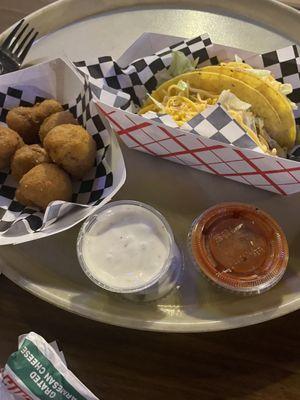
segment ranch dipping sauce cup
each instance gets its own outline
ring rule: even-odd
[[[282,278],[287,266],[289,254],[287,241],[285,235],[275,220],[267,213],[252,205],[240,203],[221,203],[203,212],[193,223],[188,238],[188,246],[191,258],[196,267],[209,281],[218,286],[238,294],[248,295],[261,293],[271,288]]]
[[[83,225],[79,233],[77,244],[77,253],[80,264],[85,274],[98,286],[108,291],[121,294],[128,299],[135,301],[151,301],[166,295],[176,285],[182,266],[182,261],[180,252],[175,242],[173,234],[167,221],[160,213],[150,206],[136,201],[116,201],[108,204],[89,217]]]

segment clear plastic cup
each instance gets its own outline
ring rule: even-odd
[[[282,277],[286,269],[289,255],[287,241],[285,235],[275,220],[269,215],[255,206],[241,203],[222,203],[207,210],[194,221],[188,236],[188,247],[193,262],[197,269],[211,282],[219,287],[223,288],[235,293],[247,295],[262,293],[277,284]]]
[[[181,254],[177,246],[171,229],[165,218],[151,206],[135,201],[116,201],[108,204],[89,217],[80,230],[77,242],[77,253],[80,264],[85,274],[98,286],[108,291],[120,294],[133,301],[152,301],[164,296],[173,289],[177,282],[182,266],[182,259]]]

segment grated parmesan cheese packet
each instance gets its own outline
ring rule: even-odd
[[[67,367],[62,352],[60,352],[56,343],[47,343],[44,338],[33,332],[20,337],[19,345],[19,349],[10,356],[4,368],[0,372],[0,400],[47,400],[51,399],[60,400],[99,400]]]

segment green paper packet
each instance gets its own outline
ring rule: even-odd
[[[53,347],[49,344],[40,336],[33,332],[23,336],[19,344],[19,349],[10,356],[4,368],[0,373],[0,400],[17,400],[15,399],[34,400],[100,400],[90,391],[85,386],[67,367]]]

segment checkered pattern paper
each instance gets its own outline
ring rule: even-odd
[[[262,151],[248,135],[227,112],[221,105],[217,104],[208,108],[181,126],[181,129],[195,134],[199,134],[205,137],[227,144],[231,144],[239,147],[252,149],[261,153]],[[172,128],[178,128],[177,124],[170,115],[158,115],[151,111],[150,111],[142,116],[157,122],[160,122]]]
[[[121,68],[119,64],[110,57],[101,57],[86,61],[80,61],[74,63],[80,72],[89,76],[91,83],[105,92],[104,96],[110,97],[108,102],[104,101],[105,104],[116,106],[116,103],[124,101],[124,94],[128,94],[127,100],[131,99],[136,106],[141,106],[146,97],[147,93],[151,93],[158,85],[163,73],[170,66],[172,59],[172,51],[179,50],[192,59],[198,59],[208,64],[215,63],[215,57],[210,58],[208,50],[212,44],[208,35],[203,35],[194,39],[188,40],[183,40],[176,44],[143,58],[135,60],[125,68]],[[101,90],[96,95],[101,101]],[[110,90],[111,96],[107,94]],[[115,99],[112,98],[115,94]]]
[[[98,108],[128,147],[175,162],[218,175],[243,183],[280,194],[290,194],[300,191],[300,165],[295,159],[286,159],[270,156],[263,153],[246,133],[219,104],[210,107],[179,128],[169,116],[150,113],[140,116],[132,111],[143,103],[147,93],[151,93],[156,87],[161,76],[165,73],[171,62],[171,54],[173,50],[180,50],[190,58],[199,60],[199,66],[217,64],[222,61],[234,60],[236,54],[254,67],[269,69],[279,81],[292,84],[294,91],[290,99],[300,107],[300,64],[297,45],[260,55],[212,43],[208,35],[202,35],[194,39],[184,40],[174,43],[174,38],[170,37],[170,46],[161,50],[159,46],[159,34],[144,34],[121,57],[122,65],[108,57],[74,63],[81,73],[87,74],[91,83],[99,89],[95,95]],[[116,103],[122,94],[130,96],[132,106],[115,107]],[[109,102],[103,101],[99,94],[103,90],[107,92],[114,88],[115,99],[111,96]],[[134,57],[146,49],[150,53],[142,58]],[[166,44],[166,35],[161,38]],[[300,114],[297,110],[295,114],[296,119]]]
[[[70,76],[75,81],[70,83],[68,91],[73,87],[75,92],[60,98],[59,93],[53,93],[54,88],[48,85],[44,90],[42,80],[38,86],[26,85],[26,79],[22,78],[22,85],[6,86],[0,78],[0,123],[5,124],[6,115],[11,108],[19,106],[30,106],[47,98],[55,98],[61,102],[65,110],[69,110],[81,125],[92,135],[97,147],[97,152],[94,166],[82,180],[72,180],[73,192],[71,202],[56,201],[51,203],[44,212],[23,206],[15,200],[15,194],[17,183],[10,174],[10,171],[0,171],[0,206],[4,211],[0,223],[0,244],[2,244],[2,239],[10,237],[16,240],[27,235],[31,237],[36,232],[45,232],[50,229],[53,234],[59,221],[59,231],[67,227],[70,222],[74,225],[77,215],[79,220],[86,214],[93,212],[94,208],[104,202],[106,198],[119,183],[119,178],[114,176],[111,164],[112,150],[110,134],[104,126],[94,102],[92,98],[92,94],[88,80],[81,80],[79,76],[68,67]],[[57,63],[66,68],[61,59]],[[57,91],[64,91],[62,87],[57,87]],[[56,73],[59,74],[60,68],[56,66]],[[40,71],[35,66],[37,75]],[[68,96],[68,102],[65,101]],[[77,85],[73,86],[76,81]]]

